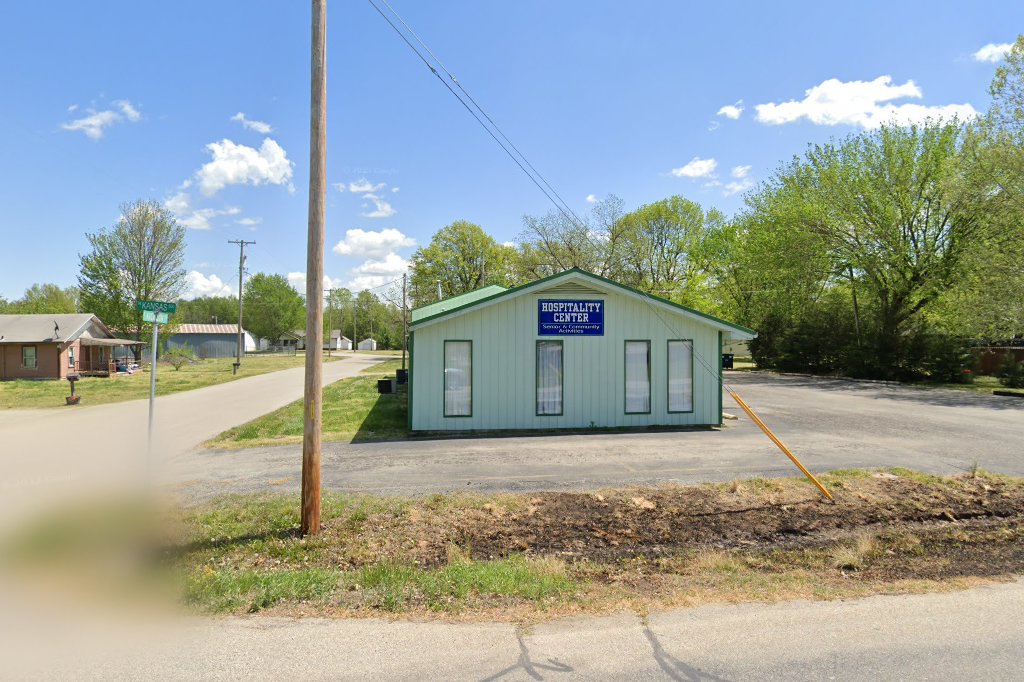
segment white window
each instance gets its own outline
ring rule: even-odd
[[[650,341],[625,341],[625,410],[626,414],[635,413],[651,413],[650,372]]]
[[[693,342],[689,340],[669,340],[668,345],[668,412],[693,412]]]
[[[74,370],[75,366],[75,347],[68,347],[68,367]]]
[[[37,369],[37,351],[36,346],[22,346],[22,367],[29,369]]]
[[[537,341],[536,398],[536,415],[563,415],[563,345],[561,341]]]
[[[467,416],[472,416],[472,341],[444,341],[444,417]]]

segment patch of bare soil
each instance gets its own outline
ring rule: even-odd
[[[415,504],[403,515],[372,515],[354,534],[366,544],[361,557],[347,551],[331,553],[331,564],[356,566],[371,558],[410,561],[424,567],[445,566],[452,544],[461,548],[477,561],[521,554],[556,557],[571,564],[581,561],[605,564],[639,559],[655,560],[697,550],[741,551],[747,555],[824,549],[870,532],[883,540],[879,547],[864,551],[873,560],[859,569],[877,579],[936,579],[957,576],[993,576],[1024,572],[1024,536],[1019,530],[1024,512],[1024,484],[1016,480],[991,477],[938,478],[880,473],[826,479],[835,501],[824,500],[811,486],[799,481],[746,481],[733,484],[612,490],[599,493],[550,492],[523,496],[506,496],[496,503],[460,504],[457,496],[432,507],[430,501]],[[325,535],[354,535],[350,521],[339,519],[328,523]]]

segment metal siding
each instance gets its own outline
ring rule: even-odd
[[[425,430],[584,428],[591,426],[718,425],[718,329],[691,317],[673,314],[612,291],[579,298],[603,298],[606,302],[604,337],[541,337],[537,335],[537,299],[549,297],[551,292],[540,291],[474,310],[416,330],[412,415],[412,428]],[[443,414],[443,341],[448,338],[473,340],[473,417],[444,418]],[[539,416],[535,414],[536,339],[562,339],[565,377],[563,416]],[[624,414],[624,343],[626,339],[651,340],[651,414]],[[694,412],[670,414],[667,409],[667,340],[681,338],[694,340]]]

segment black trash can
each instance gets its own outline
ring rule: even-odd
[[[393,394],[395,391],[395,380],[388,378],[378,380],[378,394]]]
[[[734,363],[734,354],[728,353],[722,353],[722,369],[733,369]]]
[[[407,384],[408,378],[408,369],[396,369],[396,381],[398,385],[402,385]]]

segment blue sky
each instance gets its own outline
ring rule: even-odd
[[[1024,6],[1012,2],[700,3],[681,2],[390,0],[396,8],[578,214],[611,192],[623,199],[627,210],[677,193],[732,215],[742,207],[742,193],[810,143],[861,131],[895,115],[902,120],[985,110],[998,51],[1024,24]],[[0,295],[15,299],[34,281],[74,285],[86,233],[115,224],[120,203],[143,197],[165,202],[189,228],[186,264],[192,295],[234,293],[238,252],[228,239],[254,239],[248,270],[287,274],[300,289],[304,274],[308,164],[309,44],[308,2],[182,2],[6,3],[0,9],[0,138],[4,150],[0,167]],[[416,246],[454,219],[476,221],[500,241],[515,241],[525,214],[544,214],[554,209],[364,0],[331,1],[328,7],[328,183],[325,271],[333,282],[358,289],[397,277]]]

